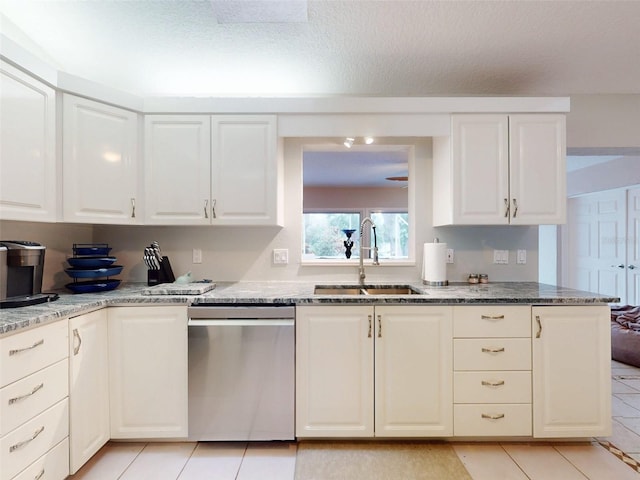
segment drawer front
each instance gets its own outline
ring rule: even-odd
[[[463,405],[454,405],[454,436],[530,436],[532,432],[532,410],[530,404],[491,404],[485,405],[477,404]]]
[[[454,403],[477,404],[500,403],[522,403],[527,404],[532,402],[531,371],[506,371],[472,372],[454,372]]]
[[[64,399],[38,416],[14,430],[0,439],[0,480],[9,480],[51,449],[55,445],[59,443],[68,436],[68,399]]]
[[[3,412],[0,418],[0,436],[4,435],[45,410],[54,404],[68,396],[68,384],[69,380],[68,369],[68,359],[64,359],[48,367],[0,389],[0,404]]]
[[[0,339],[0,387],[7,385],[58,361],[68,356],[68,321],[64,320]]]
[[[44,455],[38,459],[12,480],[63,480],[67,478],[69,474],[69,442],[67,437],[64,440],[55,446]]]
[[[454,339],[454,369],[459,371],[506,370],[531,370],[531,340],[526,338],[489,338],[487,339]]]
[[[531,337],[531,306],[518,306],[482,305],[480,306],[454,306],[453,337],[458,338],[497,337]]]

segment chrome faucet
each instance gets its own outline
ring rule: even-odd
[[[360,227],[359,244],[360,249],[359,260],[359,275],[360,283],[364,285],[365,276],[365,272],[363,260],[364,258],[364,250],[373,251],[373,265],[379,265],[378,250],[377,244],[376,227],[370,217],[366,217],[361,223]],[[370,224],[372,228],[374,240],[374,247],[363,247],[363,237],[364,227],[366,223]]]

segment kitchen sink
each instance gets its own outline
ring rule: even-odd
[[[317,285],[314,290],[314,294],[319,295],[403,295],[422,294],[422,292],[410,286],[402,285],[383,285],[361,286],[327,286]]]

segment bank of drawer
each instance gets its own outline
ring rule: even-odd
[[[0,339],[0,388],[39,370],[68,356],[68,321],[64,320],[47,325],[31,329],[24,332]]]
[[[64,440],[55,446],[49,451],[16,476],[13,480],[63,480],[67,478],[69,474],[69,442],[67,437]]]
[[[497,403],[531,403],[532,399],[531,384],[531,371],[503,371],[473,372],[465,371],[463,372],[454,372],[454,403],[474,404]]]
[[[478,305],[480,306],[453,306],[453,337],[458,338],[495,337],[531,337],[531,306],[524,306]]]
[[[2,414],[0,418],[0,436],[4,435],[45,410],[54,404],[68,396],[68,358],[58,362],[37,372],[0,389],[0,400],[2,407]]]
[[[68,399],[64,399],[36,417],[6,435],[0,439],[0,480],[9,480],[51,449],[55,445],[61,442],[68,434]]]
[[[528,436],[532,434],[531,404],[459,404],[454,406],[454,436]]]
[[[472,371],[491,370],[531,370],[531,340],[526,338],[489,338],[487,339],[454,339],[454,370],[468,370]]]

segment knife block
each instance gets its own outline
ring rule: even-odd
[[[160,265],[160,270],[153,270],[149,269],[147,273],[148,281],[148,286],[152,286],[165,283],[172,283],[176,280],[169,260],[167,256],[163,256]]]

